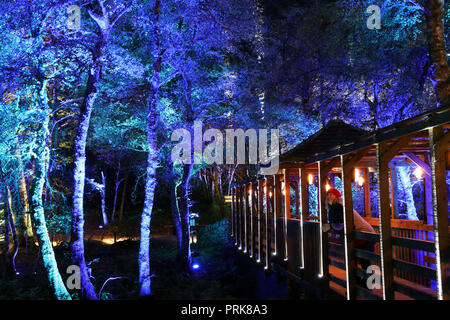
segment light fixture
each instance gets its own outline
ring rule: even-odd
[[[330,190],[330,185],[327,183],[325,187],[325,188],[328,193],[329,188]]]
[[[269,192],[269,197],[272,197],[272,191]]]
[[[308,177],[308,182],[309,184],[313,184],[313,180],[314,178],[312,174],[309,174]]]
[[[194,263],[192,266],[192,269],[197,270],[201,267],[200,266],[198,263]]]
[[[363,186],[364,182],[364,178],[361,176],[360,176],[357,181],[359,186]]]
[[[360,173],[359,169],[355,168],[355,182],[358,182],[359,176],[360,178]]]
[[[422,168],[418,166],[414,171],[414,174],[417,179],[421,179],[423,175],[423,173],[424,173]]]

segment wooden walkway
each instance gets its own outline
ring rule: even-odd
[[[280,168],[277,174],[269,176],[257,176],[250,180],[237,182],[232,186],[232,233],[237,247],[268,270],[276,270],[285,274],[292,280],[304,283],[319,291],[321,297],[325,298],[330,290],[347,299],[429,299],[450,300],[449,280],[450,276],[450,262],[449,219],[446,174],[450,167],[450,108],[440,108],[374,132],[366,132],[339,121],[331,121],[328,125],[293,149],[280,156]],[[425,215],[422,221],[411,221],[399,219],[395,168],[413,164],[422,169]],[[330,238],[330,234],[322,231],[327,222],[326,199],[326,190],[334,185],[336,177],[341,180],[344,205],[344,231],[339,244]],[[354,231],[353,218],[353,195],[352,186],[359,186],[364,198],[364,208],[357,211],[374,227],[376,234]],[[380,269],[381,289],[368,290],[359,286],[356,279],[367,274],[356,263],[362,257]],[[376,244],[375,253],[354,248],[356,238]],[[310,208],[311,193],[309,188],[314,185],[317,189],[318,216],[311,216],[314,208]],[[376,178],[377,206],[371,205],[370,196],[374,186],[368,182]]]

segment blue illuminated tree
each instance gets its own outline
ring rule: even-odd
[[[85,180],[86,144],[91,115],[97,97],[101,75],[109,39],[114,26],[121,17],[132,8],[132,4],[126,1],[112,5],[114,6],[109,5],[103,0],[91,2],[87,8],[90,18],[95,21],[99,32],[98,37],[95,41],[94,46],[90,48],[91,58],[88,69],[88,77],[82,102],[80,107],[78,129],[74,144],[75,151],[74,162],[74,178],[73,199],[72,222],[72,233],[71,238],[73,259],[73,263],[79,266],[81,274],[82,297],[89,299],[97,299],[95,289],[91,283],[84,255],[84,215],[83,204]]]
[[[40,254],[49,282],[54,294],[57,299],[71,299],[59,272],[48,231],[46,219],[44,212],[43,191],[47,181],[47,175],[50,159],[50,134],[53,121],[52,117],[56,107],[49,99],[49,89],[61,76],[61,71],[56,66],[62,63],[61,56],[52,48],[46,27],[50,14],[57,6],[53,1],[38,3],[6,4],[7,8],[1,8],[20,17],[29,23],[26,28],[21,28],[8,16],[1,20],[2,36],[2,42],[7,39],[17,39],[17,44],[11,43],[2,50],[1,70],[5,70],[5,78],[10,79],[7,86],[2,87],[3,94],[2,111],[10,114],[1,122],[3,136],[1,160],[3,173],[2,178],[7,187],[12,186],[11,182],[16,174],[15,170],[11,170],[12,161],[18,154],[22,161],[32,163],[34,167],[34,176],[29,189],[30,201],[30,211],[40,249]]]

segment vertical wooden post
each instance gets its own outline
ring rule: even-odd
[[[281,215],[281,198],[282,196],[281,191],[281,187],[280,174],[279,176],[278,174],[273,176],[274,180],[274,211],[273,215],[274,223],[274,250],[273,255],[277,257],[278,251],[278,243],[277,222],[277,218],[282,216]]]
[[[259,180],[258,183],[258,257],[257,262],[260,263],[261,261],[261,257],[263,241],[262,239],[263,235],[262,228],[262,224],[261,222],[263,218],[264,212],[264,198],[263,200],[264,194],[264,180]]]
[[[288,236],[287,219],[291,218],[290,207],[290,183],[288,171],[289,170],[285,169],[283,170],[284,178],[284,188],[285,186],[284,195],[284,215],[283,219],[284,229],[284,261],[288,261],[288,242],[287,240]]]
[[[257,210],[257,205],[256,198],[257,186],[256,188],[254,187],[258,185],[254,183],[250,183],[251,197],[251,208],[250,212],[251,218],[251,252],[250,257],[255,257],[256,259],[255,248],[255,239],[256,235],[255,230],[254,224],[255,226],[255,218]]]
[[[235,216],[236,212],[235,205],[235,190],[233,187],[231,190],[232,204],[231,211],[232,209],[231,216],[231,237],[234,238],[235,238]]]
[[[265,269],[269,269],[270,244],[269,229],[269,218],[271,210],[271,199],[270,195],[271,189],[270,185],[269,178],[265,178],[265,190],[266,202],[265,223],[265,239],[266,243],[265,256]]]
[[[326,283],[328,282],[328,233],[323,232],[323,224],[327,223],[326,196],[327,170],[324,162],[320,161],[318,165],[319,181],[319,188],[318,192],[319,196],[319,250],[319,277],[324,278]]]
[[[356,298],[356,285],[355,281],[356,269],[356,265],[354,249],[354,232],[353,211],[352,188],[351,182],[354,170],[354,164],[350,161],[348,156],[342,155],[341,156],[342,177],[343,195],[344,225],[344,240],[345,254],[346,276],[347,298],[349,300]]]
[[[248,226],[249,219],[250,203],[249,204],[250,198],[248,192],[249,188],[247,183],[244,188],[245,195],[244,193],[245,201],[245,213],[244,217],[245,223],[244,222],[245,228],[244,226],[245,240],[245,247],[244,252],[246,253],[250,253],[249,247],[248,234],[249,229]]]
[[[450,132],[445,133],[443,126],[429,128],[429,142],[430,146],[431,166],[433,213],[434,236],[435,248],[438,295],[438,300],[450,300],[449,286],[450,278],[450,246],[448,228],[448,200],[446,180],[446,153],[448,149],[450,141]]]
[[[367,217],[371,217],[371,211],[370,192],[370,176],[369,169],[367,168],[365,168],[364,173],[364,216]]]
[[[237,196],[237,200],[238,215],[237,226],[238,232],[237,241],[238,249],[241,250],[242,250],[242,195],[241,188],[240,186],[236,188]]]
[[[380,251],[383,287],[383,300],[389,300],[394,299],[393,274],[392,242],[392,234],[390,220],[390,213],[391,215],[389,196],[389,172],[388,163],[390,159],[386,158],[385,155],[387,151],[387,142],[382,142],[377,145],[377,159],[378,181],[378,196],[379,218],[380,246]]]
[[[300,236],[301,260],[300,269],[305,269],[304,250],[304,232],[303,228],[304,220],[309,216],[308,209],[308,187],[307,174],[305,168],[300,168],[299,171],[300,197],[301,199],[300,203],[301,209],[301,213],[299,214],[300,218]]]

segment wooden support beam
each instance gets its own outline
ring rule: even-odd
[[[248,221],[249,201],[248,190],[248,186],[247,184],[243,186],[243,194],[245,202],[244,205],[244,248],[243,252],[246,253],[248,252]]]
[[[254,254],[255,248],[255,241],[254,222],[255,214],[256,210],[255,209],[256,202],[255,191],[256,193],[255,183],[251,183],[249,188],[250,192],[251,199],[250,216],[250,234],[251,246],[250,257],[254,257],[256,255]]]
[[[438,300],[450,300],[450,290],[449,286],[450,278],[450,246],[448,226],[449,221],[448,216],[448,200],[446,180],[446,164],[445,153],[447,152],[450,141],[450,132],[444,133],[444,128],[440,126],[429,128],[429,139],[430,145],[432,189],[433,211],[433,219],[435,247],[438,296]]]
[[[291,219],[290,200],[290,183],[289,176],[285,169],[284,170],[284,211],[283,222],[284,232],[283,230],[284,238],[284,260],[287,261],[288,259],[288,244],[287,240],[288,236],[287,219]]]
[[[333,167],[341,165],[340,164],[340,157],[333,157],[326,165],[325,161],[321,161],[320,163],[322,163],[322,171],[327,172],[327,173],[331,171]],[[320,169],[319,170],[320,172]]]
[[[425,174],[427,174],[429,177],[431,174],[431,167],[425,162],[412,152],[404,152],[405,156],[408,158],[418,166],[421,167]]]
[[[235,204],[236,206],[235,199],[235,188],[232,188],[231,190],[232,204],[231,211],[232,209],[231,216],[231,237],[235,239],[235,217],[236,213]]]
[[[364,170],[364,186],[363,184],[364,192],[364,216],[367,217],[371,217],[371,210],[370,191],[370,175],[369,170],[370,169],[366,168]]]
[[[242,199],[243,201],[242,194],[242,187],[237,187],[236,189],[237,193],[238,205],[238,246],[239,250],[242,250],[243,228],[243,221],[242,223],[243,218],[242,216],[243,208]]]
[[[270,245],[271,241],[269,233],[269,228],[270,218],[269,220],[271,209],[271,199],[270,195],[271,189],[271,184],[269,178],[265,178],[265,190],[266,202],[265,223],[265,239],[266,243],[265,254],[265,270],[269,269],[270,263]]]
[[[347,298],[349,300],[356,298],[356,263],[354,247],[354,225],[353,216],[352,183],[353,174],[355,166],[353,161],[347,155],[341,155],[342,176],[344,221],[344,235],[345,257],[346,276]]]
[[[263,239],[262,241],[263,234],[262,225],[263,227],[262,220],[264,216],[264,181],[259,179],[258,184],[258,254],[257,261],[259,264],[262,260],[261,255],[262,255],[262,251]]]
[[[303,231],[304,222],[309,215],[309,211],[308,213],[309,208],[308,185],[306,169],[300,168],[299,171],[299,188],[300,194],[299,194],[301,210],[299,214],[300,220],[299,229],[300,235],[299,239],[300,243],[300,269],[305,269],[304,248],[304,229]]]
[[[355,167],[357,163],[361,161],[367,153],[371,150],[372,146],[365,148],[358,151],[352,156],[347,159],[346,162],[348,166],[350,166]],[[340,158],[336,158],[340,161],[342,160]]]
[[[326,171],[327,166],[321,161],[319,164],[319,191],[318,189],[319,197],[319,261],[319,278],[323,278],[324,284],[323,290],[327,291],[329,283],[328,260],[328,234],[323,231],[323,224],[328,222],[327,216],[326,201],[326,187],[327,177],[328,171]]]
[[[378,205],[379,211],[380,249],[383,289],[383,300],[394,300],[393,268],[392,245],[392,234],[390,220],[391,211],[390,213],[389,188],[389,172],[388,163],[393,156],[394,155],[387,150],[389,150],[386,142],[382,142],[377,145],[377,159],[378,181]]]
[[[384,155],[382,156],[386,159],[389,159],[388,162],[392,159],[393,159],[395,155],[399,153],[401,149],[408,145],[409,141],[411,140],[411,136],[404,136],[399,139],[386,150]]]
[[[274,230],[274,248],[273,255],[276,256],[278,255],[278,236],[277,219],[278,217],[282,217],[281,202],[282,197],[281,188],[281,179],[282,175],[278,175],[278,174],[273,176],[274,180],[274,193],[273,191],[274,199],[274,212],[273,216]]]

